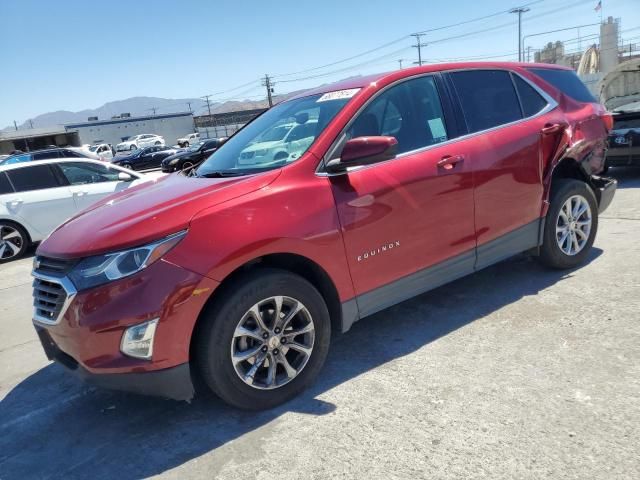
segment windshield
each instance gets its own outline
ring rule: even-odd
[[[221,172],[231,174],[248,174],[280,167],[299,159],[313,143],[318,136],[355,93],[358,90],[353,90],[347,95],[318,94],[282,103],[270,109],[233,136],[212,154],[197,170],[197,176],[205,176]]]
[[[89,151],[94,152],[99,148],[99,145],[94,146],[90,147],[89,146]]]
[[[205,142],[198,142],[193,144],[188,147],[188,151],[195,151],[199,149],[203,144]]]

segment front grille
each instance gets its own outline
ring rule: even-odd
[[[37,256],[34,262],[34,272],[37,273],[46,275],[63,276],[67,274],[72,269],[76,262],[73,260],[67,260],[41,256]]]
[[[34,315],[36,319],[46,323],[56,323],[68,298],[68,294],[62,285],[54,281],[46,280],[42,278],[35,278],[33,284],[33,293],[35,310]]]

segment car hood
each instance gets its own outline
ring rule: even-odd
[[[36,254],[60,258],[77,258],[109,252],[144,244],[182,230],[187,229],[192,218],[202,210],[265,187],[278,177],[280,170],[273,170],[260,174],[240,177],[220,178],[204,178],[186,177],[180,174],[172,174],[125,190],[105,198],[64,223],[40,244]]]
[[[180,151],[167,157],[163,160],[163,163],[165,163],[178,158],[193,156],[197,156],[200,152],[196,151]]]

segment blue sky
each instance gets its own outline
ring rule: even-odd
[[[264,93],[258,79],[266,73],[276,75],[276,93],[283,93],[359,74],[395,69],[401,57],[406,65],[418,58],[406,35],[496,13],[531,2],[522,27],[525,35],[600,21],[594,9],[598,0],[464,0],[458,1],[398,0],[394,2],[373,0],[308,2],[303,0],[218,2],[202,0],[167,1],[77,0],[0,0],[0,41],[2,73],[0,77],[0,127],[53,110],[78,110],[98,107],[104,103],[133,96],[192,97],[234,89],[215,98],[256,98]],[[428,32],[422,42],[435,42],[425,48],[423,56],[428,60],[498,55],[497,60],[517,59],[516,16],[505,13],[461,26]],[[622,38],[640,44],[640,0],[603,0],[604,16],[622,17]],[[577,38],[577,30],[529,38],[527,45],[537,48],[552,40],[569,40]],[[312,71],[304,71],[350,57],[397,40],[390,45],[354,59]],[[581,28],[582,36],[597,33],[598,26]],[[455,39],[451,37],[495,27],[500,28]],[[284,82],[326,73],[323,77]],[[566,47],[577,50],[578,44],[575,40]],[[277,76],[300,70],[301,74]]]

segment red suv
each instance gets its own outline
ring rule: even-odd
[[[349,80],[306,92],[270,109],[240,130],[195,170],[177,173],[111,196],[63,224],[40,245],[34,264],[34,322],[47,355],[89,381],[106,387],[182,399],[192,398],[197,378],[228,403],[246,409],[270,408],[296,395],[318,375],[327,354],[332,332],[346,332],[354,322],[385,308],[524,251],[531,251],[550,267],[571,268],[586,260],[596,235],[598,216],[611,202],[617,182],[597,175],[603,168],[606,141],[612,120],[571,70],[548,65],[503,63],[463,63],[426,66]]]

